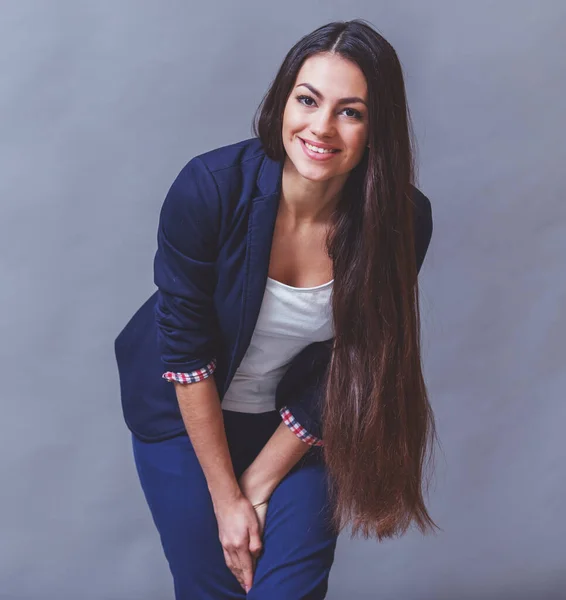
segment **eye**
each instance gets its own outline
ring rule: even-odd
[[[354,109],[350,108],[346,108],[345,111],[351,111],[353,114],[349,116],[356,119],[362,119],[362,114],[358,111]]]
[[[298,95],[296,98],[298,102],[308,107],[312,107],[316,105],[315,100],[311,96],[305,95]],[[363,116],[361,112],[351,108],[346,108],[342,112],[349,111],[353,114],[345,115],[349,118],[353,118],[358,120],[362,120]]]
[[[314,105],[311,104],[305,104],[304,100],[305,101],[312,101],[314,104],[314,100],[312,97],[305,95],[299,95],[298,97],[297,95],[297,100],[301,103],[305,105],[310,107]]]

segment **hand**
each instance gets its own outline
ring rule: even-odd
[[[238,482],[241,490],[244,495],[251,503],[256,513],[259,527],[259,533],[261,539],[264,533],[270,489],[264,485],[258,485],[257,478],[254,478],[253,474],[249,468],[241,476]],[[254,572],[259,555],[254,558],[253,565]]]
[[[253,506],[256,513],[259,526],[259,532],[260,538],[263,538],[263,534],[265,529],[265,525],[267,512],[268,503],[266,500],[265,502],[261,502]],[[261,552],[253,558],[253,568],[254,574],[256,567],[258,558]]]
[[[250,501],[243,495],[238,498],[214,505],[219,531],[219,536],[227,565],[247,593],[253,584],[253,573],[257,559],[262,549],[262,544],[258,516]]]
[[[267,513],[268,501],[259,503],[253,506],[257,516],[259,525],[259,534],[262,539],[265,528],[266,517]]]

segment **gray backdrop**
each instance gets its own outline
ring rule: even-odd
[[[232,2],[4,0],[0,9],[1,321],[0,598],[25,600],[148,600],[173,598],[168,569],[135,473],[128,433],[122,421],[112,343],[116,334],[153,289],[152,268],[158,213],[166,191],[180,168],[195,154],[248,137],[253,113],[286,52],[303,34],[331,20],[362,17],[371,21],[395,46],[406,69],[408,92],[420,149],[420,186],[433,203],[435,231],[421,279],[425,372],[442,442],[429,503],[431,514],[444,531],[435,537],[413,532],[400,539],[381,543],[340,538],[330,584],[329,599],[430,600],[512,599],[531,600],[566,598],[564,434],[565,404],[566,208],[564,197],[566,58],[566,4],[561,0],[510,0],[466,2],[451,0]]]

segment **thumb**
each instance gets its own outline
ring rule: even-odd
[[[251,555],[255,557],[259,556],[262,550],[263,544],[258,532],[256,531],[250,533],[249,550]]]

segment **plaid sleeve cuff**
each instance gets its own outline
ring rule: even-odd
[[[321,439],[311,434],[303,427],[298,423],[292,413],[287,407],[283,407],[279,411],[283,421],[297,437],[308,444],[314,446],[322,446],[323,442]]]
[[[168,381],[171,382],[175,381],[181,383],[193,383],[201,381],[205,379],[214,373],[216,366],[216,362],[214,359],[203,367],[197,370],[187,373],[177,373],[168,371],[161,376]]]

